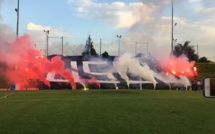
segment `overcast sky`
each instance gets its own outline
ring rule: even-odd
[[[171,47],[171,0],[125,0],[121,1],[109,0],[20,0],[20,18],[19,37],[25,34],[29,34],[36,45],[37,49],[45,49],[45,34],[42,30],[50,30],[50,37],[59,37],[64,36],[64,52],[66,55],[79,54],[86,41],[87,36],[91,35],[97,52],[100,53],[100,38],[102,46],[101,52],[107,51],[113,55],[118,55],[118,39],[115,35],[122,35],[120,42],[120,53],[127,52],[136,53],[140,52],[145,53],[147,52],[147,42],[148,44],[148,50],[152,55],[156,56],[162,53],[169,54]],[[197,44],[198,46],[198,52],[200,57],[205,56],[211,60],[215,60],[215,0],[174,0],[174,23],[178,23],[174,28],[174,39],[178,39],[176,43],[183,43],[190,40],[197,52]],[[9,36],[15,35],[16,29],[16,14],[15,9],[17,5],[17,0],[0,0],[0,30],[1,39],[4,38],[10,39]],[[50,54],[61,54],[61,38],[50,38],[49,40]]]

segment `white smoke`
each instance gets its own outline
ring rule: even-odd
[[[122,55],[115,61],[114,66],[116,70],[127,83],[127,84],[129,88],[129,79],[127,75],[127,72],[129,72],[136,76],[138,76],[146,80],[148,80],[152,82],[155,89],[157,83],[153,75],[153,71],[149,69],[150,68],[146,65],[142,66],[141,65],[138,59],[133,57],[134,56],[128,53],[126,53]]]
[[[187,89],[190,85],[191,87],[191,84],[188,78],[184,76],[179,76],[181,77],[177,78],[173,75],[166,76],[166,73],[165,75],[162,71],[162,73],[158,73],[154,72],[154,76],[161,81],[167,84],[168,86],[169,84],[169,88],[171,88],[171,84],[180,86],[181,87],[185,87]]]
[[[177,77],[173,75],[169,74],[168,76],[163,72],[159,72],[151,70],[147,62],[141,63],[138,58],[135,58],[132,54],[128,53],[126,53],[122,55],[117,59],[115,60],[114,65],[115,71],[117,71],[120,75],[126,82],[129,88],[129,79],[127,75],[128,71],[129,72],[135,76],[138,76],[146,80],[148,80],[152,82],[155,89],[157,82],[155,79],[156,78],[170,86],[171,89],[171,84],[177,85],[183,87],[187,88],[192,85],[191,84],[189,80],[186,76],[181,76]],[[150,59],[148,60],[152,60],[154,59]],[[154,68],[156,68],[155,65]]]
[[[188,78],[184,76],[179,77],[181,78],[180,81],[186,89],[190,86],[191,86],[191,84]]]
[[[9,43],[10,45],[13,41],[14,43],[15,37],[15,31],[10,27],[5,24],[2,23],[3,18],[1,14],[1,8],[2,4],[4,1],[5,0],[0,0],[0,30],[1,28],[0,33],[0,49],[2,49],[9,46]]]

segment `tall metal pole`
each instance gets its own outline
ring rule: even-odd
[[[46,33],[46,42],[47,52],[46,50],[47,54],[47,58],[48,56],[48,40],[49,36],[47,32]]]
[[[198,43],[197,45],[197,56],[198,54]]]
[[[118,57],[120,54],[120,38],[118,38]]]
[[[17,7],[16,9],[15,7],[16,14],[17,12],[17,17],[16,30],[16,38],[18,38],[19,34],[19,0],[18,0]],[[19,91],[19,86],[21,86],[17,83],[15,83],[15,85],[16,89],[15,87],[16,91],[18,89]],[[15,70],[17,70],[17,63],[15,63]]]
[[[15,8],[16,14],[17,12],[17,17],[16,30],[16,37],[20,36],[19,35],[19,0],[18,0],[17,4],[17,8]]]
[[[120,40],[122,36],[121,35],[117,35],[118,39],[118,56],[120,56]]]
[[[49,30],[44,30],[44,31],[46,34],[46,55],[48,58],[48,42],[49,34]]]
[[[64,38],[66,38],[62,36],[60,37],[51,37],[48,35],[49,33],[49,31],[44,30],[44,32],[47,32],[47,37],[48,39],[51,38],[56,38],[61,39],[61,50],[63,52],[61,52],[63,56],[64,52]],[[47,51],[48,49],[48,40],[47,41]]]
[[[171,27],[171,55],[173,52],[173,0],[172,1],[172,14]]]
[[[101,56],[101,51],[102,39],[100,37],[100,54]]]
[[[63,55],[63,35],[62,37],[62,57]]]

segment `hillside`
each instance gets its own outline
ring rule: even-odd
[[[206,77],[215,77],[215,64],[200,63],[196,63],[195,66],[197,67],[198,71],[198,78],[202,80],[203,79]]]

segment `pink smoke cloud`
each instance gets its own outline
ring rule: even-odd
[[[72,76],[69,72],[68,70],[64,70],[64,63],[61,59],[61,57],[55,57],[50,60],[52,61],[50,61],[38,50],[34,49],[34,44],[31,40],[29,36],[25,35],[16,40],[15,42],[11,44],[6,48],[0,51],[1,60],[0,61],[6,63],[8,67],[7,72],[7,79],[9,83],[18,83],[22,85],[26,85],[30,79],[33,80],[39,80],[44,82],[44,84],[50,87],[50,83],[46,79],[46,74],[50,72],[54,72],[59,74],[69,81],[73,88],[74,89],[76,88],[76,84],[73,77]]]

